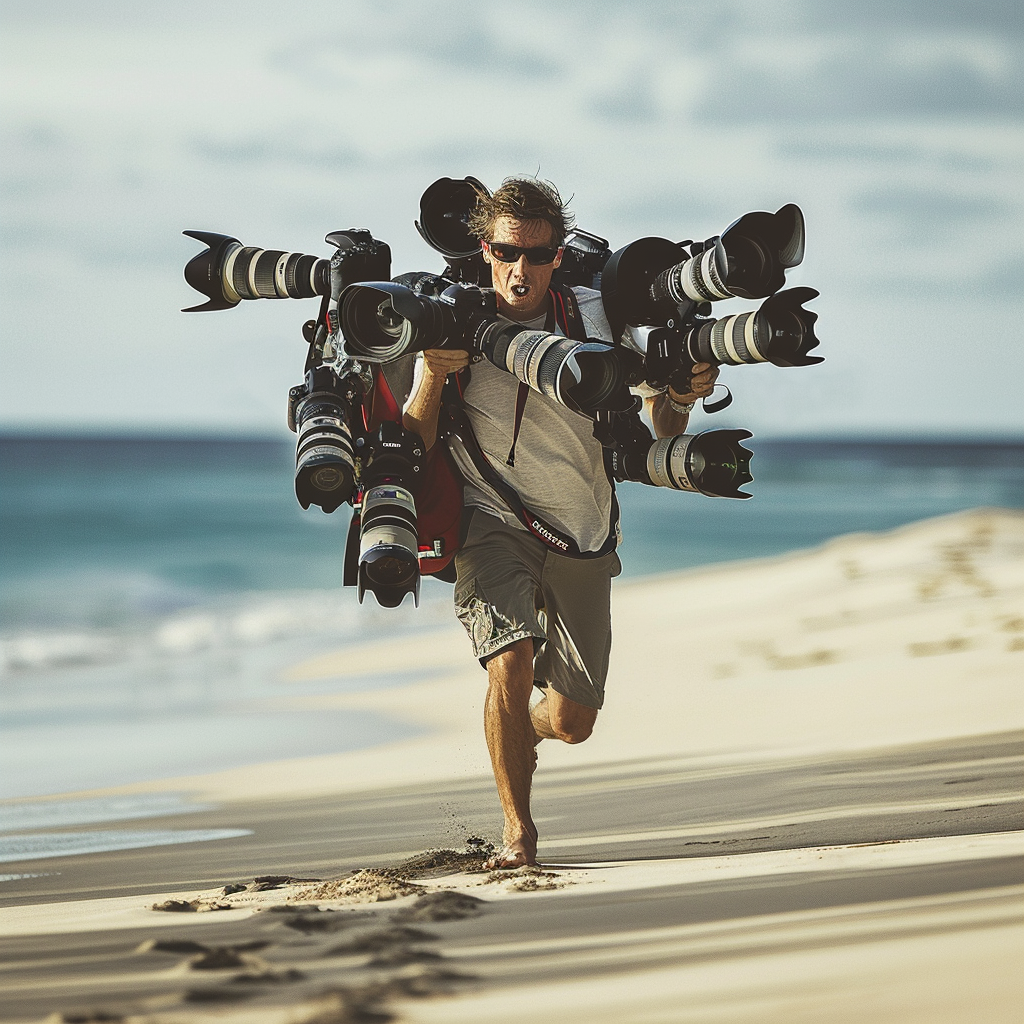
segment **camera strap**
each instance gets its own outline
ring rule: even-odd
[[[551,307],[547,313],[544,330],[551,334],[558,326],[565,332],[565,336],[574,340],[587,340],[575,295],[567,288],[548,288],[551,299]],[[527,400],[531,389],[526,383],[520,382],[517,392],[512,441],[505,465],[514,469],[515,461],[515,451]]]
[[[479,474],[497,493],[530,533],[552,550],[570,557],[586,559],[601,557],[615,550],[618,539],[617,523],[619,518],[619,510],[613,484],[608,537],[598,551],[581,551],[574,539],[524,506],[516,492],[492,467],[476,438],[463,407],[462,393],[472,371],[467,367],[448,380],[442,393],[442,404],[450,422],[445,433],[458,437]],[[575,340],[585,340],[586,335],[576,299],[569,288],[551,289],[553,300],[552,320]],[[517,392],[516,415],[512,447],[506,465],[514,465],[514,451],[530,387],[521,381]],[[608,472],[607,458],[604,465]]]

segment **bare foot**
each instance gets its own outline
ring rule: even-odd
[[[508,842],[486,862],[485,867],[489,869],[512,869],[526,865],[536,865],[537,839],[528,835],[524,835],[517,839]]]

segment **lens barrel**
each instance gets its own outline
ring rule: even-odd
[[[330,293],[330,264],[328,260],[307,254],[239,246],[228,251],[222,270],[223,288],[226,299],[254,299],[309,298]]]
[[[206,250],[191,259],[185,267],[184,276],[190,286],[208,297],[208,302],[185,310],[194,311],[231,308],[244,299],[273,298],[305,298],[330,294],[330,262],[312,255],[244,246],[234,237],[209,232],[185,231],[185,235],[195,238],[208,246]]]
[[[630,404],[624,381],[625,374],[614,348],[603,343],[574,341],[549,332],[523,330],[518,324],[494,322],[481,332],[478,343],[481,351],[494,365],[509,372],[532,389],[558,403],[583,414],[606,408],[624,408]]]
[[[332,392],[318,391],[300,401],[296,406],[295,419],[297,436],[296,451],[295,494],[302,508],[307,510],[312,503],[328,514],[352,498],[355,468],[352,438],[344,403]]]
[[[381,484],[367,489],[363,494],[359,548],[358,597],[361,603],[366,590],[370,590],[383,607],[398,607],[407,593],[412,592],[418,605],[419,579],[417,519],[415,501],[411,491],[397,484]]]
[[[787,204],[774,213],[759,211],[745,214],[726,229],[721,236],[695,246],[654,237],[638,239],[614,253],[603,270],[600,285],[605,307],[613,323],[656,326],[678,317],[680,308],[735,297],[764,298],[784,287],[786,270],[796,266],[803,260],[805,232],[803,214],[795,204]]]
[[[715,244],[696,256],[675,265],[664,271],[655,278],[651,286],[651,295],[655,303],[670,299],[677,305],[682,305],[688,301],[700,303],[726,299],[734,294],[725,284],[729,271],[728,260],[721,240],[716,240]]]
[[[802,308],[802,304],[818,296],[819,292],[810,288],[795,288],[782,291],[766,299],[758,309],[706,322],[688,332],[686,347],[691,362],[737,365],[768,361],[778,366],[795,366],[812,365],[823,361],[823,357],[808,355],[809,351],[819,344],[813,330],[818,314]]]
[[[766,352],[770,338],[770,330],[762,314],[755,311],[738,314],[707,322],[689,333],[687,347],[693,362],[736,365],[770,361]]]
[[[375,434],[365,437],[362,476],[363,488],[358,558],[358,596],[360,603],[369,589],[383,607],[398,607],[407,593],[412,593],[417,604],[419,592],[418,529],[416,507],[413,489],[422,473],[424,454],[422,439],[393,421],[383,421]]]
[[[612,451],[612,462],[615,478],[721,497],[748,498],[753,495],[738,489],[753,479],[748,469],[752,453],[739,442],[753,435],[744,429],[708,430],[699,434],[683,434],[651,441],[647,433],[647,441]]]

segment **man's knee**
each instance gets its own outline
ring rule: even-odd
[[[569,744],[582,743],[591,736],[596,722],[597,710],[590,708],[567,699],[563,698],[553,703],[549,699],[549,718],[552,730],[557,738]]]

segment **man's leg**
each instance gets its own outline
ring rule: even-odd
[[[538,833],[530,812],[530,796],[533,772],[536,766],[536,746],[542,738],[559,739],[569,743],[579,743],[590,737],[598,711],[579,704],[549,689],[547,696],[530,711],[529,700],[533,685],[533,641],[527,639],[518,641],[488,660],[488,690],[485,702],[485,732],[494,775],[504,814],[503,847],[487,864],[493,868],[512,868],[536,862]]]
[[[489,868],[511,868],[536,862],[537,831],[530,812],[530,789],[536,760],[535,745],[539,741],[531,720],[529,701],[533,686],[534,640],[527,638],[516,641],[487,661],[488,687],[485,703],[485,734],[499,796],[504,814],[503,847],[488,863]]]

